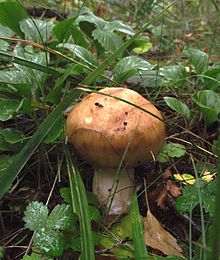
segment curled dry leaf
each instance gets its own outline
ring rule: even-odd
[[[164,254],[169,256],[170,255],[176,256],[183,257],[182,250],[179,245],[178,245],[176,240],[170,233],[166,231],[158,221],[148,209],[148,211],[147,216],[143,219],[144,223],[144,238],[146,245],[159,250]]]

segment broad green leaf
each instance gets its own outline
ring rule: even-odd
[[[132,228],[132,233],[133,241],[134,245],[135,259],[147,259],[148,257],[147,249],[145,244],[144,237],[143,227],[140,216],[136,191],[133,195],[132,199],[131,208],[131,213],[130,213],[132,217],[131,216]]]
[[[60,230],[67,230],[73,227],[75,223],[76,219],[76,217],[73,213],[72,209],[70,205],[60,204],[62,205],[56,205],[56,206],[52,211],[46,221],[45,225],[47,229]]]
[[[186,80],[186,70],[184,66],[180,65],[168,65],[170,66],[165,66],[162,68],[160,68],[159,73],[164,79],[165,77],[166,82],[167,82],[173,85],[182,86],[185,84]]]
[[[12,1],[8,0],[10,1],[0,2],[0,23],[4,26],[8,27],[18,35],[23,38],[23,34],[21,30],[20,29],[19,22],[24,19],[28,18],[27,14],[24,8],[18,2]]]
[[[62,255],[64,251],[64,239],[63,234],[50,229],[42,228],[41,230],[37,231],[35,236],[34,240],[36,244],[43,253],[49,256],[56,257],[58,257]]]
[[[10,157],[5,155],[1,155],[0,160],[0,175],[5,171],[9,163],[11,163],[12,158],[13,160],[12,156]]]
[[[4,137],[5,141],[11,144],[14,144],[22,141],[26,139],[26,137],[21,133],[17,130],[13,128],[6,128],[4,129],[0,129],[0,134]]]
[[[65,48],[67,48],[69,50],[79,58],[81,59],[88,64],[94,67],[98,65],[97,59],[96,58],[90,51],[83,47],[75,44],[63,43],[65,44],[59,44],[58,47]]]
[[[3,40],[0,40],[0,50],[7,51],[8,50],[10,45],[9,44],[9,43]]]
[[[20,146],[11,144],[6,141],[5,142],[4,136],[0,134],[0,151],[8,151],[15,152],[19,150],[20,150],[21,147]]]
[[[20,22],[20,27],[22,31],[25,35],[25,39],[27,40],[31,40],[38,43],[42,43],[42,44],[46,42],[51,38],[52,34],[52,30],[54,26],[54,24],[50,21],[43,20],[37,19],[32,19],[28,18],[21,21]]]
[[[42,260],[42,258],[40,254],[36,253],[33,253],[32,251],[31,255],[27,255],[23,256],[22,260]],[[45,260],[53,260],[50,258],[45,258]]]
[[[121,46],[122,46],[123,42],[121,38],[115,33],[108,30],[95,29],[94,31],[93,29],[92,35],[94,38],[94,39],[98,41],[103,48],[107,51],[113,52]]]
[[[62,43],[67,42],[71,34],[75,44],[76,44],[86,48],[87,47],[87,43],[82,32],[83,31],[80,31],[74,23],[75,23],[75,21],[76,17],[72,17],[70,18],[60,22],[56,25],[55,25],[53,29],[53,33],[56,37],[60,43]]]
[[[159,162],[163,163],[168,161],[169,157],[173,158],[177,157],[178,158],[182,156],[186,153],[186,149],[184,145],[177,143],[167,143],[169,144],[164,144],[160,152],[157,156],[156,158]]]
[[[49,115],[45,120],[39,127],[32,137],[26,144],[23,148],[16,156],[5,172],[0,177],[0,199],[4,194],[9,188],[16,177],[23,168],[31,156],[38,147],[53,126],[61,117],[64,110],[69,106],[74,103],[74,102],[82,91],[75,89],[65,97],[62,101]],[[157,15],[147,23],[143,25],[141,29],[136,33],[119,48],[113,53],[107,57],[107,59],[85,78],[85,79],[80,83],[84,85],[88,85],[92,83],[120,54],[143,32],[148,28],[150,24],[158,20],[164,12],[174,4],[174,2],[168,5]]]
[[[95,16],[95,14],[94,13],[90,11],[90,9],[84,6],[83,7],[80,11],[80,13],[76,20],[75,24],[80,24],[82,22],[86,22],[91,23],[95,25],[100,28],[103,28],[104,26],[107,22],[102,19],[101,17]]]
[[[191,48],[185,47],[183,51],[185,55],[189,58],[191,65],[195,68],[196,72],[200,74],[207,68],[208,62],[208,54],[200,50]]]
[[[142,70],[147,71],[152,70],[154,66],[152,65],[148,62],[136,56],[129,56],[120,60],[115,66],[113,70],[113,72],[114,80],[120,83],[126,80],[130,77],[138,74],[138,70]]]
[[[197,91],[192,97],[193,101],[198,105],[206,121],[210,124],[216,121],[220,112],[220,98],[219,94],[211,90],[199,90],[201,91]]]
[[[220,68],[218,67],[214,68],[211,68],[205,71],[205,73],[203,75],[204,83],[204,87],[207,89],[213,90],[217,89],[220,85]]]
[[[0,71],[0,82],[11,84],[30,84],[31,82],[31,81],[27,75],[27,74],[20,72],[22,71],[17,70],[14,70],[10,71]]]
[[[31,230],[34,231],[38,231],[44,228],[48,215],[48,209],[46,205],[45,205],[41,202],[36,201],[32,201],[27,207],[24,213],[24,217],[23,218],[25,222],[25,226]]]
[[[9,28],[4,26],[0,23],[0,36],[10,37],[14,36],[15,33],[10,29]]]
[[[22,107],[23,101],[24,100],[14,100],[10,99],[12,100],[4,100],[0,101],[0,121],[6,121],[12,118],[14,113],[18,112],[21,107]]]
[[[114,31],[122,32],[129,35],[134,35],[134,33],[133,29],[129,26],[120,21],[116,20],[117,21],[112,21],[107,23],[106,25],[105,23],[105,28],[108,30],[113,32]]]
[[[142,54],[147,52],[152,48],[152,44],[149,39],[150,38],[143,37],[142,38],[136,39],[130,47],[129,49],[131,49],[134,53],[138,54]]]
[[[180,113],[185,120],[188,121],[190,120],[190,111],[187,105],[181,101],[176,98],[170,97],[164,97],[164,99],[166,103],[170,108],[179,113]]]

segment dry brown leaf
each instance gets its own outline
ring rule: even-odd
[[[159,250],[166,255],[170,255],[184,257],[182,253],[182,250],[177,243],[176,239],[168,232],[167,232],[153,215],[148,209],[147,217],[144,220],[144,238],[146,245]]]
[[[168,180],[166,185],[167,189],[167,191],[169,191],[172,195],[174,197],[179,197],[182,193],[182,192],[181,188],[176,185],[173,181],[169,180]]]

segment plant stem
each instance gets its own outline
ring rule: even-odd
[[[129,169],[121,170],[117,175],[117,169],[99,169],[95,171],[93,179],[93,193],[97,196],[98,200],[102,206],[106,206],[109,210],[109,215],[114,215],[125,214],[129,211],[131,200],[132,195],[135,188],[134,181],[134,169]]]

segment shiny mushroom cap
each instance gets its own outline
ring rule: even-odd
[[[163,122],[157,118],[162,119],[161,113],[157,110],[155,106],[135,91],[123,88],[104,88],[97,93],[93,93],[88,95],[72,109],[67,118],[67,134],[73,145],[76,152],[86,161],[96,168],[118,168],[122,159],[127,168],[133,168],[137,166],[145,164],[153,159],[154,156],[158,153],[164,142],[165,136],[165,126]],[[150,114],[118,99],[101,94],[104,93],[125,100],[150,112]],[[153,113],[156,117],[152,116]]]

